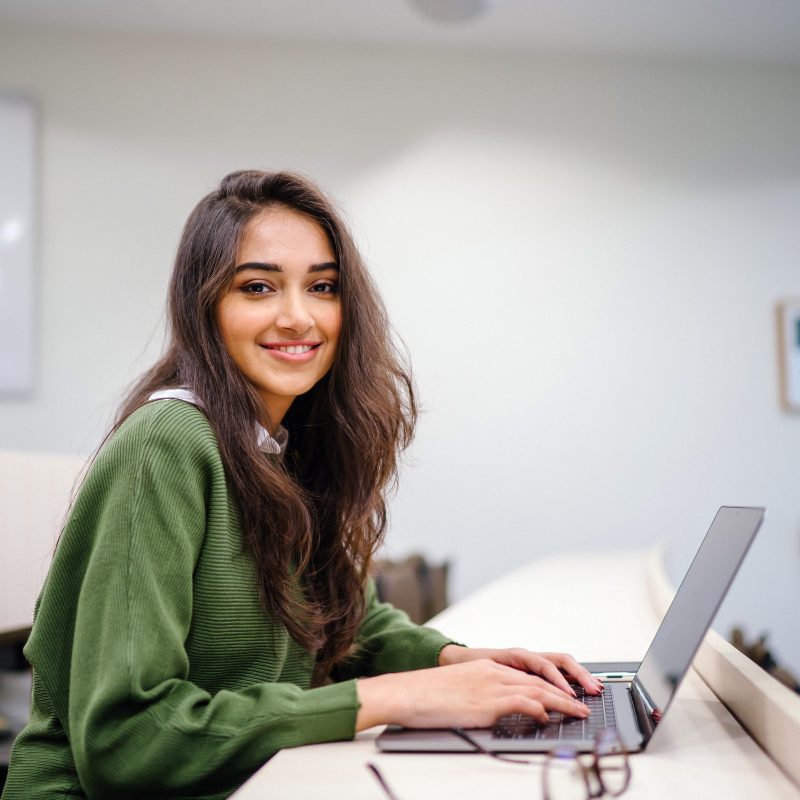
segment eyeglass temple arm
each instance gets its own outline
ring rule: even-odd
[[[367,769],[373,774],[387,796],[388,800],[400,800],[394,793],[388,784],[377,766],[371,762],[367,762],[366,765]]]

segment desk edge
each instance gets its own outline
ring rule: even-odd
[[[783,770],[796,785],[800,787],[800,761],[796,758],[800,747],[800,697],[770,675],[713,630],[708,631],[692,665],[710,689],[748,731],[752,737]],[[648,587],[652,604],[658,615],[663,617],[675,593],[664,569],[665,546],[662,541],[650,551],[648,562]]]

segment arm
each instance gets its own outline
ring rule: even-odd
[[[406,613],[389,604],[378,601],[374,580],[369,579],[365,589],[365,615],[356,639],[357,651],[353,656],[336,667],[333,677],[338,680],[369,676],[390,672],[399,672],[437,666],[439,653],[453,641],[432,628],[411,623]]]
[[[475,649],[452,644],[441,649],[438,668],[418,670],[414,672],[382,675],[357,681],[360,704],[356,725],[358,731],[378,724],[395,723],[411,727],[484,727],[492,725],[499,717],[512,713],[527,714],[542,722],[548,722],[548,711],[557,711],[572,716],[585,718],[590,713],[586,706],[574,699],[576,695],[559,670],[572,674],[592,695],[602,692],[602,683],[594,678],[569,655],[558,653],[534,653],[523,648],[505,649]]]
[[[62,699],[58,713],[68,733],[75,765],[83,788],[92,797],[132,798],[202,794],[233,789],[281,747],[353,736],[357,699],[354,682],[306,690],[289,683],[255,683],[238,691],[208,692],[190,679],[191,665],[184,645],[198,609],[194,605],[193,574],[205,545],[209,504],[225,502],[225,491],[214,475],[221,468],[213,441],[210,447],[188,427],[176,436],[170,412],[158,410],[144,414],[147,423],[127,434],[121,430],[99,458],[78,499],[61,542],[41,605],[31,657],[51,696]]]

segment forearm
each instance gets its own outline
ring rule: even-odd
[[[357,700],[353,682],[303,690],[291,684],[260,684],[240,692],[222,692],[211,697],[190,683],[175,681],[168,692],[148,703],[98,698],[93,710],[75,709],[71,727],[75,762],[83,787],[101,797],[143,797],[157,788],[179,794],[193,794],[203,787],[224,788],[241,782],[281,748],[353,737]]]
[[[405,613],[389,604],[377,601],[374,583],[369,581],[366,588],[366,613],[357,636],[358,652],[353,660],[337,665],[336,678],[340,680],[356,677],[377,676],[385,673],[424,669],[437,666],[440,650],[453,641],[430,627],[415,625]]]
[[[361,679],[356,682],[359,705],[355,726],[356,732],[378,725],[386,724],[397,721],[404,716],[401,706],[402,702],[402,673],[392,673],[374,677]]]
[[[412,711],[408,702],[409,690],[413,692],[414,684],[420,683],[419,677],[424,681],[426,670],[417,675],[413,673],[407,676],[401,673],[391,673],[358,680],[356,684],[360,707],[356,719],[356,732],[373,726],[400,721]],[[439,667],[460,663],[464,660],[469,648],[455,644],[447,644],[439,651],[438,658]]]

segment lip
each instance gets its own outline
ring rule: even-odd
[[[301,364],[312,360],[316,355],[322,343],[320,341],[304,340],[294,340],[290,341],[268,342],[260,345],[269,355],[277,360],[288,363]],[[279,350],[276,348],[292,346],[310,346],[312,349],[302,353],[290,353]]]

